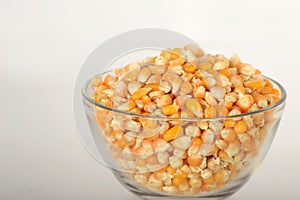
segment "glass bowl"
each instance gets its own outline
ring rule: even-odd
[[[286,101],[286,92],[280,84],[266,76],[281,93],[281,98],[275,103],[263,109],[243,114],[223,117],[209,118],[169,118],[157,116],[147,116],[134,113],[130,113],[115,109],[109,106],[95,102],[92,97],[94,92],[92,79],[88,80],[82,89],[83,106],[86,114],[89,127],[98,151],[101,156],[100,162],[111,170],[117,179],[123,186],[134,194],[144,199],[225,199],[239,190],[251,177],[266,155],[277,131]],[[246,122],[248,129],[243,133],[229,136],[233,126],[241,121]],[[171,139],[164,140],[160,138],[167,133]],[[102,77],[111,72],[107,71],[98,76]],[[175,139],[172,139],[172,134],[181,135]],[[228,135],[227,141],[219,138],[224,137]],[[89,145],[84,144],[88,150]]]

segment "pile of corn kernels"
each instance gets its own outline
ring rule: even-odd
[[[105,137],[112,155],[119,164],[121,169],[128,173],[137,184],[160,191],[178,194],[195,194],[221,188],[234,179],[248,166],[258,153],[265,137],[273,121],[272,110],[244,116],[221,118],[227,116],[234,116],[251,112],[266,108],[280,99],[280,93],[269,80],[262,76],[260,71],[254,68],[249,64],[243,63],[237,55],[233,54],[229,59],[220,54],[214,55],[205,55],[201,49],[194,45],[188,45],[183,48],[176,48],[162,51],[159,56],[147,58],[139,62],[130,64],[102,77],[97,76],[91,81],[95,92],[92,98],[99,103],[112,108],[135,115],[123,114],[96,107],[96,119]]]

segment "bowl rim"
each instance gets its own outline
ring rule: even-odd
[[[81,93],[84,99],[85,100],[97,107],[116,113],[127,115],[134,117],[159,120],[171,120],[192,121],[207,120],[211,121],[214,120],[229,119],[241,117],[263,113],[267,111],[285,104],[287,97],[287,93],[285,89],[280,83],[269,77],[264,75],[262,75],[262,77],[267,79],[277,86],[280,91],[281,95],[279,100],[276,102],[262,109],[261,109],[254,111],[240,114],[236,115],[224,116],[219,116],[211,118],[202,118],[198,117],[190,118],[174,118],[157,116],[145,115],[134,113],[123,111],[110,107],[108,107],[102,104],[97,102],[90,97],[86,92],[89,85],[92,82],[93,78],[88,79],[81,90]],[[98,74],[100,78],[101,77],[106,74],[112,73],[112,69]]]

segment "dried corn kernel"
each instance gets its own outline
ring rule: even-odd
[[[234,129],[234,130],[237,134],[241,134],[246,132],[248,128],[246,123],[243,121],[239,121],[235,124]]]
[[[178,110],[176,106],[172,105],[166,105],[168,106],[164,106],[162,109],[162,113],[166,115],[170,115],[175,114]]]
[[[203,51],[196,46],[188,45],[184,49],[178,48],[162,51],[159,56],[144,59],[140,63],[136,62],[119,69],[114,70],[116,76],[110,74],[105,77],[95,77],[92,82],[92,88],[95,92],[91,97],[98,103],[124,111],[144,115],[145,118],[132,115],[125,116],[113,114],[108,110],[96,108],[95,117],[107,140],[111,144],[111,151],[114,158],[118,160],[122,169],[134,172],[132,176],[137,183],[157,190],[180,194],[187,193],[191,194],[221,188],[234,179],[254,158],[268,132],[268,128],[275,120],[272,112],[259,113],[251,115],[237,116],[243,113],[256,111],[269,106],[280,99],[280,93],[268,79],[262,77],[260,71],[254,68],[249,64],[241,62],[240,58],[234,54],[228,59],[221,54],[213,55],[204,55]],[[209,122],[200,118],[213,118],[224,116],[224,121],[220,118]],[[155,117],[170,118],[165,120],[150,119]],[[235,116],[227,118],[225,116]],[[197,116],[198,121],[194,121]]]
[[[164,140],[169,141],[174,139],[183,134],[182,131],[183,133],[182,127],[180,126],[175,126],[173,127],[167,131],[165,132],[163,136]]]
[[[254,103],[254,99],[251,95],[247,94],[246,95],[242,95],[239,99],[237,103],[240,108],[244,111],[248,111]]]
[[[189,98],[186,102],[186,106],[189,110],[195,114],[195,116],[199,117],[203,116],[203,110],[201,106],[197,100],[192,98],[190,100]]]
[[[145,95],[149,93],[152,89],[150,88],[142,88],[137,90],[132,94],[131,98],[132,100],[136,100],[140,99]]]

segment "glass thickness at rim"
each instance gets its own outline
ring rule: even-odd
[[[263,109],[262,109],[255,111],[241,114],[237,115],[227,116],[220,116],[212,118],[172,118],[166,117],[152,116],[148,116],[140,114],[132,113],[108,107],[95,101],[91,98],[89,96],[86,91],[88,87],[92,80],[92,78],[87,81],[81,91],[82,94],[85,100],[94,105],[103,109],[117,113],[118,113],[135,117],[148,118],[148,119],[165,120],[171,120],[192,121],[207,120],[211,121],[214,120],[227,119],[240,117],[262,113],[277,107],[285,103],[287,96],[286,90],[284,88],[281,84],[271,78],[270,78],[266,76],[262,76],[265,78],[269,80],[274,83],[280,90],[281,94],[280,100],[273,104]],[[104,75],[113,72],[110,70],[99,74],[100,77],[103,77]]]

